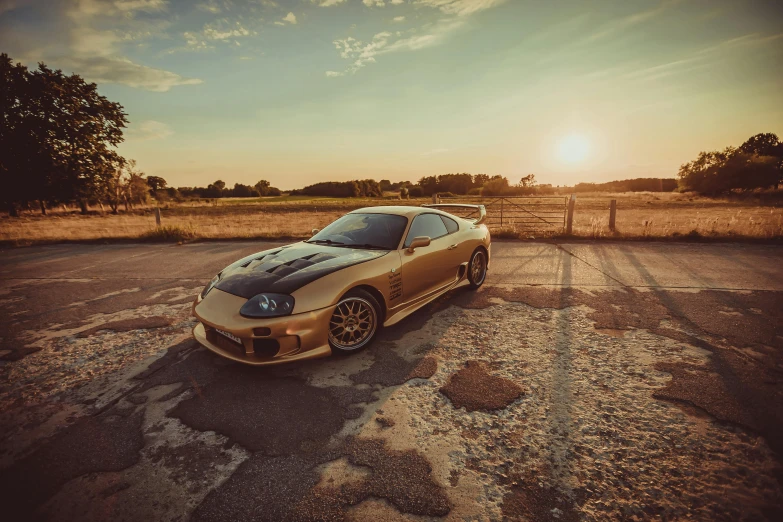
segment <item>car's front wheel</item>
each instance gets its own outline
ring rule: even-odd
[[[356,352],[371,344],[378,330],[381,308],[377,300],[369,293],[361,289],[356,289],[347,293],[338,303],[330,320],[329,327],[328,341],[333,351],[344,354]]]
[[[486,278],[487,270],[487,260],[486,253],[479,247],[472,255],[468,267],[468,280],[472,289],[476,289],[483,285]]]

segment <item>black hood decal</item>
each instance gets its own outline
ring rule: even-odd
[[[387,251],[355,249],[312,244],[303,242],[288,246],[257,253],[237,261],[221,272],[219,281],[215,287],[228,293],[249,299],[263,292],[289,294],[318,279],[341,269],[378,258],[388,253]]]

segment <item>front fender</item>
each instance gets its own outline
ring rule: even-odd
[[[354,287],[365,285],[375,288],[383,297],[386,310],[397,304],[402,299],[401,286],[401,261],[399,251],[392,251],[385,255],[376,259],[349,267],[327,275],[304,286],[291,294],[295,300],[294,314],[317,310],[335,305],[344,294]]]

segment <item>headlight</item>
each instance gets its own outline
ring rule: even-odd
[[[214,276],[212,280],[206,285],[201,294],[201,298],[203,299],[219,281],[220,274],[219,276],[219,274],[215,276]]]
[[[294,307],[294,297],[287,295],[268,293],[262,293],[248,300],[240,309],[240,314],[246,317],[274,317],[287,315],[291,313]]]

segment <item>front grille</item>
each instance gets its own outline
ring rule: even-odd
[[[253,329],[253,333],[255,336],[264,337],[271,335],[271,329],[266,327],[259,327]]]
[[[275,339],[254,339],[253,342],[254,352],[257,357],[271,358],[277,355],[280,347],[279,342]]]

